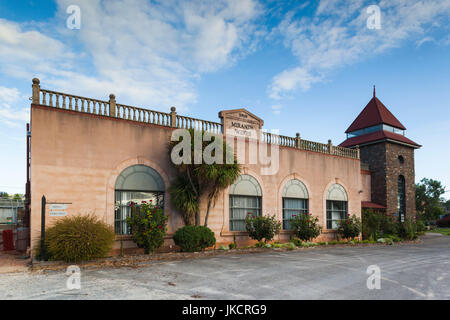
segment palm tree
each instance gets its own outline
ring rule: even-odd
[[[195,164],[194,159],[194,134],[201,134],[202,146],[201,150],[203,155],[206,147],[217,139],[222,140],[217,142],[222,144],[221,152],[223,152],[222,159],[226,159],[227,154],[234,154],[228,145],[222,139],[214,135],[210,141],[203,141],[204,131],[200,132],[190,129],[191,163],[175,165],[179,173],[178,177],[173,182],[169,189],[173,205],[179,210],[183,212],[183,217],[185,224],[190,225],[195,221],[195,225],[200,225],[200,202],[202,197],[206,195],[207,201],[207,208],[205,217],[204,226],[207,226],[210,210],[214,206],[217,199],[221,192],[235,181],[240,176],[240,168],[234,155],[232,164],[222,163],[224,164],[217,163],[207,164],[203,161],[199,164]],[[169,155],[171,155],[173,149],[179,142],[169,142]],[[212,156],[215,156],[216,150],[212,150]]]

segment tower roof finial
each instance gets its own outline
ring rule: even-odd
[[[375,84],[373,87],[373,97],[376,97],[376,93]]]

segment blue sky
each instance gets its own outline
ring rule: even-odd
[[[336,145],[345,139],[344,132],[372,96],[372,85],[377,85],[377,96],[407,128],[407,136],[424,146],[416,152],[416,181],[426,177],[440,180],[450,190],[450,105],[450,0],[433,1],[393,0],[375,1],[353,0],[292,1],[222,0],[207,1],[75,0],[0,1],[0,151],[0,190],[11,193],[24,192],[25,176],[25,126],[28,119],[32,77],[40,78],[42,87],[106,100],[110,93],[115,93],[118,102],[164,111],[175,105],[180,113],[215,121],[219,110],[243,107],[263,118],[267,129],[279,129],[281,134],[294,136],[297,131],[306,139],[325,142],[330,138]],[[67,29],[67,7],[77,4],[81,11],[81,29]],[[367,29],[367,8],[371,5],[379,5],[381,16],[381,29]]]

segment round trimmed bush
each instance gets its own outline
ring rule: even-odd
[[[175,244],[179,246],[183,252],[195,252],[204,250],[204,249],[215,245],[216,241],[214,234],[209,228],[204,226],[199,226],[189,225],[181,228],[176,231],[173,237]]]
[[[112,227],[99,220],[95,216],[89,215],[66,217],[59,220],[52,226],[46,229],[45,240],[45,244],[48,260],[60,260],[68,262],[77,262],[106,257],[111,250],[115,239],[115,234]]]

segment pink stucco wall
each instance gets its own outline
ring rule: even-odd
[[[45,195],[48,201],[71,203],[67,210],[69,215],[93,213],[109,224],[113,225],[114,217],[114,186],[117,177],[123,169],[136,164],[143,164],[152,167],[161,175],[167,188],[175,173],[167,153],[167,145],[172,129],[159,126],[65,110],[33,105],[31,115],[31,237],[33,242],[40,236],[40,227],[41,197]],[[339,183],[347,190],[349,213],[361,216],[361,202],[370,193],[370,189],[359,193],[370,185],[361,175],[359,160],[306,151],[280,146],[280,164],[278,172],[273,175],[261,175],[259,165],[242,165],[242,172],[251,175],[257,179],[262,189],[263,214],[275,215],[282,221],[281,194],[284,185],[289,179],[296,178],[300,180],[307,186],[310,197],[309,202],[310,212],[319,218],[325,230],[323,235],[317,240],[334,237],[334,233],[325,229],[326,216],[325,197],[328,187],[334,183]],[[241,243],[248,242],[248,237],[243,232],[230,232],[228,228],[228,189],[219,198],[209,217],[209,226],[215,233],[218,244],[232,242],[234,234]],[[171,207],[169,193],[165,192],[165,212],[169,217],[169,229],[166,246],[173,245],[170,235],[179,227],[183,225],[181,214]],[[47,225],[51,225],[57,218],[47,216]],[[281,232],[279,240],[289,239],[289,234]],[[125,241],[125,247],[134,247],[132,241]],[[203,203],[201,210],[203,215],[207,204]]]

